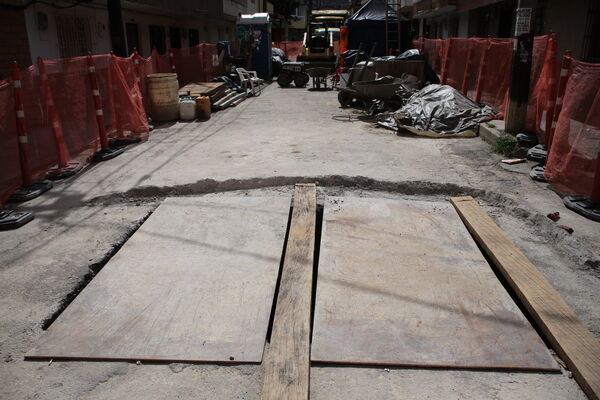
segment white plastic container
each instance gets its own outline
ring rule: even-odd
[[[179,103],[179,110],[180,120],[187,121],[196,120],[196,101],[192,98],[182,98]]]

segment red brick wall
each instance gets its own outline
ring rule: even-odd
[[[10,75],[11,63],[15,59],[18,63],[21,70],[31,65],[30,49],[23,10],[7,8],[0,5],[0,80]]]

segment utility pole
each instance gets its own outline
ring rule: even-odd
[[[111,42],[112,49],[115,55],[122,57],[127,57],[127,43],[123,16],[121,4],[121,0],[107,0],[107,7],[109,19],[109,23]]]
[[[516,12],[515,37],[515,44],[513,50],[513,56],[507,107],[505,119],[505,131],[511,133],[519,133],[524,131],[527,112],[532,58],[533,39],[532,30],[532,18],[533,8],[529,7],[532,4],[526,0],[519,0]]]

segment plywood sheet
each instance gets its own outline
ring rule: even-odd
[[[565,362],[584,391],[590,399],[600,399],[600,343],[584,325],[573,311],[541,273],[514,244],[477,203],[472,197],[455,197],[451,200],[467,227],[510,285],[557,352]]]
[[[324,220],[318,276],[314,327],[311,355],[312,361],[365,364],[475,368],[507,368],[555,371],[558,367],[544,344],[495,276],[450,203],[388,200],[384,199],[330,198],[325,206]]]
[[[243,362],[260,362],[262,355],[288,219],[290,198],[224,197],[220,198],[167,198],[50,327],[28,354],[28,358],[55,358]]]

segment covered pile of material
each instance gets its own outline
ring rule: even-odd
[[[433,137],[471,137],[476,136],[479,123],[489,120],[496,114],[490,106],[482,106],[472,101],[450,86],[433,84],[425,87],[410,98],[403,107],[392,113],[384,113],[377,116],[377,124],[393,130],[405,129],[418,135]]]

